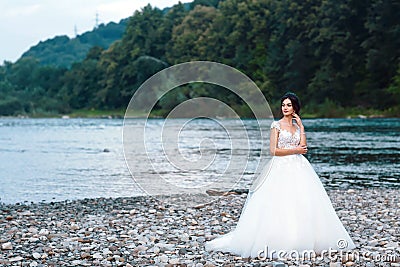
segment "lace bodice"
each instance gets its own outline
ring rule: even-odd
[[[295,125],[297,129],[293,135],[292,134],[292,133],[285,129],[281,129],[279,121],[273,121],[271,125],[271,129],[275,128],[279,131],[278,138],[278,142],[277,147],[283,149],[288,149],[293,148],[299,145],[300,141],[300,128],[295,122],[294,125]]]

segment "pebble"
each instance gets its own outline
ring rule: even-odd
[[[177,258],[173,258],[169,260],[169,263],[174,265],[179,263],[179,259]]]
[[[79,228],[79,226],[78,225],[73,223],[72,225],[71,223],[70,229],[73,230],[78,230]]]
[[[190,238],[190,237],[187,233],[183,233],[180,239],[184,242],[188,242]]]
[[[164,255],[162,255],[157,258],[161,261],[160,262],[164,263],[168,262],[168,256]]]
[[[90,257],[92,256],[90,254],[86,252],[82,252],[80,255],[81,259],[91,258]]]
[[[103,256],[99,253],[95,253],[95,255],[94,253],[92,257],[95,259],[103,259]]]
[[[76,266],[77,265],[81,265],[82,263],[82,261],[80,260],[74,260],[70,263],[72,263],[72,265]]]
[[[50,232],[46,229],[42,229],[39,231],[39,235],[48,235],[49,233]]]
[[[32,257],[35,259],[40,259],[41,258],[41,254],[36,252],[34,252],[33,254],[32,252]]]
[[[9,258],[9,262],[13,262],[22,261],[24,258],[20,256],[16,256],[16,257]]]
[[[13,248],[12,243],[10,242],[5,242],[7,243],[3,243],[1,247],[3,251],[4,250],[12,250]]]
[[[400,266],[400,251],[399,244],[400,236],[399,189],[367,188],[365,189],[329,189],[327,192],[338,215],[356,244],[359,252],[367,252],[373,257],[385,255],[395,255],[395,260],[385,265],[371,264],[371,259],[357,259],[351,257],[342,263],[315,259],[302,262],[286,260],[282,262],[245,258],[229,253],[205,251],[204,242],[234,229],[247,195],[230,194],[225,196],[216,196],[216,201],[185,209],[172,206],[149,197],[103,198],[57,202],[10,205],[0,204],[0,266],[121,266],[125,267],[140,266],[192,266],[196,267],[231,266],[300,266],[304,267],[315,266],[341,267],[346,266]],[[200,196],[185,196],[191,198]]]
[[[30,227],[29,226],[28,231],[33,234],[37,234],[38,230],[38,229],[34,227]]]

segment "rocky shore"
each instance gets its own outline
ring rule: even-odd
[[[51,203],[0,205],[0,266],[197,266],[303,266],[400,266],[400,189],[377,189],[326,190],[339,217],[357,245],[356,254],[347,257],[304,259],[284,259],[277,261],[247,258],[242,258],[228,253],[204,251],[204,242],[209,240],[234,228],[246,198],[247,194],[231,194],[220,197],[210,204],[191,208],[179,209],[149,197],[140,197],[107,199],[103,198]],[[170,196],[177,199],[193,196]]]

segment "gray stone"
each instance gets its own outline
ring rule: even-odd
[[[161,255],[157,258],[159,258],[160,262],[165,263],[169,262],[168,261],[168,256],[164,255]]]
[[[33,254],[32,252],[32,257],[35,259],[40,259],[41,258],[41,254],[36,252],[34,252]]]
[[[16,256],[16,257],[9,258],[9,261],[12,262],[22,261],[24,258],[20,256]]]
[[[286,267],[286,265],[284,263],[280,262],[273,262],[273,265],[271,266],[276,267]]]
[[[5,242],[7,243],[3,243],[1,247],[3,251],[4,250],[12,250],[13,248],[13,246],[11,242]]]
[[[100,253],[96,253],[91,256],[95,259],[101,259],[99,260],[103,259],[103,257]]]

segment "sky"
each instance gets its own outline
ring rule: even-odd
[[[59,35],[66,35],[71,38],[75,36],[75,31],[80,34],[93,29],[96,24],[96,14],[98,14],[98,22],[106,24],[112,21],[117,22],[132,15],[135,11],[147,5],[148,3],[161,9],[167,7],[177,4],[180,0],[38,0],[34,1],[30,0],[0,0],[0,8],[1,12],[0,19],[0,66],[5,60],[14,62],[25,52],[38,43]],[[182,4],[193,0],[181,0]]]

